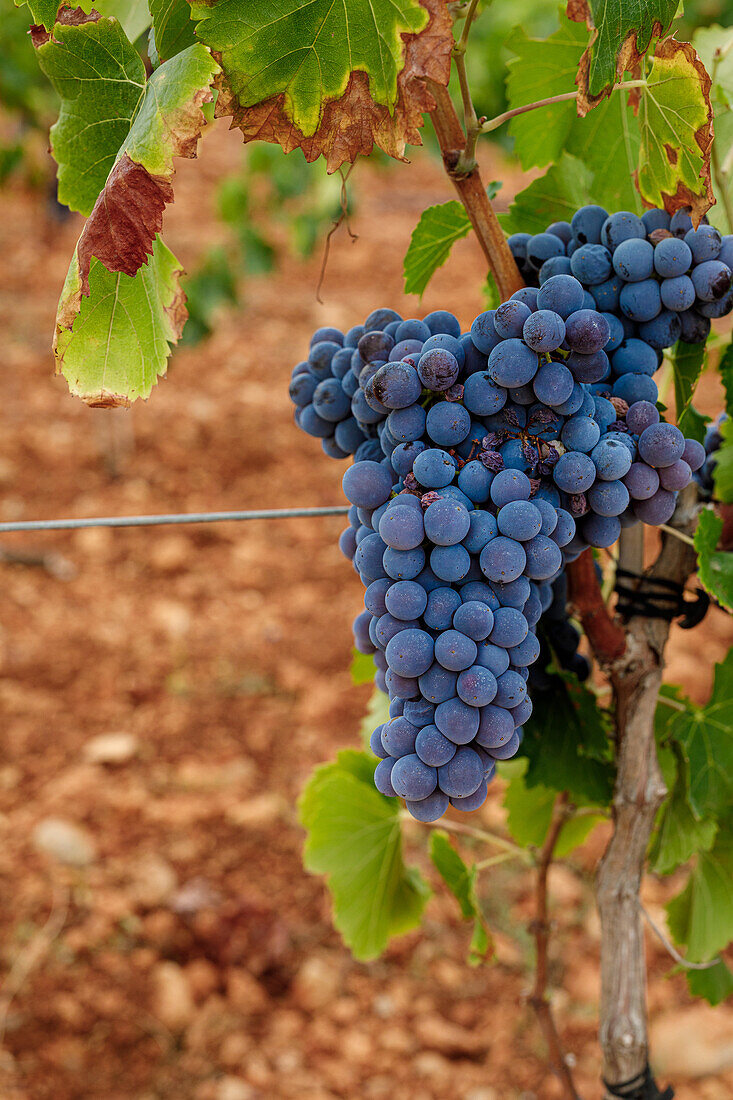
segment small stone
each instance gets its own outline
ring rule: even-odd
[[[151,1011],[156,1018],[174,1033],[183,1031],[193,1018],[195,1013],[195,1006],[185,974],[179,965],[170,961],[159,962],[152,972],[153,992]]]
[[[96,844],[90,833],[81,826],[62,818],[48,817],[39,822],[33,833],[33,842],[36,848],[62,863],[79,867],[89,866],[96,857]]]
[[[268,825],[285,815],[286,802],[278,795],[271,793],[265,793],[234,805],[228,809],[227,816],[233,824],[246,827],[254,827]]]
[[[264,988],[245,968],[233,968],[229,973],[227,981],[227,998],[231,1006],[238,1011],[247,1015],[264,1011],[268,1007],[269,998]]]
[[[203,1001],[218,989],[219,983],[219,973],[216,967],[205,958],[197,958],[188,963],[184,968],[189,987],[196,1001]]]
[[[733,1035],[730,1029],[730,1021],[717,1010],[705,1005],[696,1005],[688,1009],[667,1013],[651,1025],[651,1046],[655,1068],[660,1073],[672,1077],[700,1078],[707,1076],[718,1076],[733,1066]]]
[[[118,765],[126,763],[137,754],[139,745],[137,738],[132,734],[125,732],[111,732],[96,736],[85,743],[83,750],[83,755],[88,762],[100,764]]]
[[[480,1087],[469,1090],[464,1096],[462,1100],[499,1100],[499,1094],[491,1087]]]
[[[136,902],[146,908],[154,908],[162,905],[169,900],[177,887],[177,877],[175,871],[167,861],[153,852],[142,857],[135,867],[132,894]]]
[[[303,963],[295,977],[293,985],[293,992],[296,1002],[300,1007],[308,1009],[316,1009],[324,1007],[336,996],[340,982],[340,977],[337,962],[322,956],[312,956]]]
[[[218,1082],[215,1095],[217,1100],[251,1100],[255,1095],[255,1089],[241,1078],[227,1075]]]
[[[426,1047],[450,1056],[476,1054],[487,1049],[489,1045],[487,1036],[478,1032],[466,1030],[437,1015],[428,1015],[416,1021],[415,1032],[419,1041]]]

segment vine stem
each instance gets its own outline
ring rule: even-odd
[[[435,100],[435,107],[431,112],[431,117],[441,151],[444,167],[462,202],[497,285],[502,300],[507,299],[524,284],[501,228],[489,200],[477,164],[468,171],[461,164],[461,156],[466,146],[466,138],[447,87],[429,81],[430,90]]]
[[[578,99],[579,90],[562,93],[549,97],[508,110],[488,120],[482,120],[480,126],[480,133],[484,134],[489,133],[500,127],[503,123],[515,117],[534,110],[560,103]],[[631,90],[647,86],[647,81],[643,79],[638,79],[616,84],[611,91],[624,90]]]
[[[535,982],[529,1001],[536,1015],[549,1050],[550,1057],[563,1088],[563,1094],[566,1100],[580,1100],[572,1076],[564,1055],[547,991],[549,968],[549,945],[551,930],[548,901],[548,877],[555,850],[562,828],[573,811],[567,792],[562,792],[556,799],[551,824],[539,854],[535,891],[535,917],[530,928],[535,937],[536,953]]]
[[[447,819],[441,821],[439,827],[448,832],[470,837],[474,839],[497,847],[507,854],[520,859],[527,863],[533,862],[531,854],[525,849],[511,841],[498,835],[485,830]],[[402,820],[412,823],[416,821],[407,811],[400,815]],[[429,822],[417,822],[431,828],[435,827]]]

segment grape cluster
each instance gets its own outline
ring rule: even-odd
[[[336,425],[326,453],[356,457],[343,476],[343,490],[352,507],[339,544],[365,584],[364,609],[353,624],[357,650],[375,655],[377,685],[390,695],[390,720],[373,732],[371,746],[379,760],[374,780],[381,793],[402,796],[415,818],[437,820],[450,805],[469,811],[483,803],[496,761],[515,755],[533,706],[528,694],[529,670],[542,654],[538,623],[548,613],[547,637],[563,664],[586,676],[575,635],[564,626],[563,568],[589,546],[610,546],[627,523],[663,523],[670,519],[677,493],[705,459],[675,426],[661,422],[656,406],[644,400],[630,403],[602,387],[608,364],[609,320],[589,305],[582,284],[563,272],[478,316],[466,334],[452,314],[439,310],[422,319],[402,319],[393,310],[379,309],[346,336],[331,329],[317,332],[307,363],[296,366],[293,382],[300,403],[311,387],[298,379],[330,369],[295,415],[300,427],[327,440],[325,424]],[[330,379],[334,397],[327,421],[318,388]],[[339,427],[349,423],[350,439],[339,442]]]
[[[723,442],[723,437],[721,433],[721,424],[727,420],[727,413],[721,413],[712,424],[708,425],[704,439],[704,446],[705,458],[703,464],[694,474],[701,496],[706,499],[712,499],[715,488],[713,476],[717,461],[717,453]]]
[[[652,377],[662,360],[662,351],[680,340],[693,344],[706,341],[712,319],[728,314],[733,306],[733,235],[723,236],[707,223],[693,229],[690,215],[681,210],[671,216],[660,209],[647,210],[641,217],[626,211],[610,214],[602,207],[590,205],[577,210],[570,222],[555,222],[540,234],[516,233],[509,237],[508,244],[527,283],[541,286],[556,274],[571,274],[583,284],[586,307],[600,311],[609,324],[610,338],[604,349],[609,359],[609,370],[602,380],[614,395],[631,404],[640,400],[656,402],[659,393]]]

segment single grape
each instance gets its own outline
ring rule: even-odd
[[[613,255],[613,267],[617,274],[627,282],[637,282],[649,278],[654,270],[654,248],[647,240],[635,237],[627,239],[619,244]]]
[[[442,632],[435,640],[435,660],[444,668],[453,672],[458,672],[470,667],[475,661],[477,650],[476,642],[455,629],[449,629]]]
[[[429,390],[440,392],[450,389],[457,379],[460,371],[459,363],[452,353],[443,349],[435,348],[423,353],[418,361],[417,372],[422,383]]]
[[[478,729],[478,713],[475,709],[491,703],[495,696],[497,688],[497,683],[494,674],[487,668],[477,664],[466,670],[461,671],[458,677],[457,688],[458,694],[463,703],[474,709],[476,716],[476,723],[471,736],[473,738]],[[442,706],[450,706],[447,702]]]
[[[400,797],[414,801],[426,798],[435,790],[438,780],[438,771],[423,763],[416,753],[403,756],[395,761],[391,772],[390,779],[393,789]]]
[[[431,724],[420,729],[415,740],[415,752],[424,763],[432,767],[439,767],[448,762],[456,753],[457,745],[442,734],[435,725]]]
[[[454,698],[438,704],[435,711],[435,724],[441,733],[450,740],[459,745],[467,744],[473,740],[478,729],[479,723],[479,716],[475,705],[470,705],[461,698]],[[486,670],[482,670],[493,682],[494,692],[496,683],[491,673]],[[461,681],[462,672],[458,678],[459,686]]]
[[[442,791],[437,790],[422,800],[406,800],[405,805],[412,817],[419,821],[427,823],[437,821],[447,811],[449,804],[449,799]]]
[[[441,790],[451,797],[466,797],[474,793],[480,786],[484,778],[484,769],[481,759],[476,751],[464,746],[458,749],[454,757],[447,763],[438,769],[438,780]]]
[[[492,581],[500,581],[504,582],[514,580],[522,574],[526,563],[526,555],[522,544],[504,536],[498,536],[486,545],[480,555],[480,567],[483,573]]]

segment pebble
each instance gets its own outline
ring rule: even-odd
[[[33,832],[33,842],[36,848],[62,863],[78,867],[88,866],[95,860],[97,852],[95,840],[87,830],[71,821],[62,818],[48,817],[38,823]]]
[[[324,1007],[336,996],[340,983],[340,976],[337,962],[321,956],[312,956],[304,962],[296,974],[293,985],[294,999],[299,1006],[306,1009],[316,1009]]]
[[[95,736],[85,743],[83,750],[84,757],[88,762],[100,764],[119,765],[127,762],[137,755],[139,747],[138,739],[132,734],[125,732],[110,732]]]
[[[720,1074],[733,1067],[733,1035],[728,1017],[717,1009],[700,1004],[685,1010],[668,1013],[654,1021],[651,1028],[651,1047],[656,1073],[676,1077],[698,1078]]]
[[[227,1075],[218,1082],[215,1095],[217,1100],[251,1100],[255,1095],[255,1089],[241,1078],[233,1076]]]
[[[152,972],[153,992],[151,1007],[152,1014],[163,1024],[174,1033],[183,1031],[193,1018],[195,1013],[195,1006],[186,975],[178,964],[168,961],[164,961],[157,964]]]

